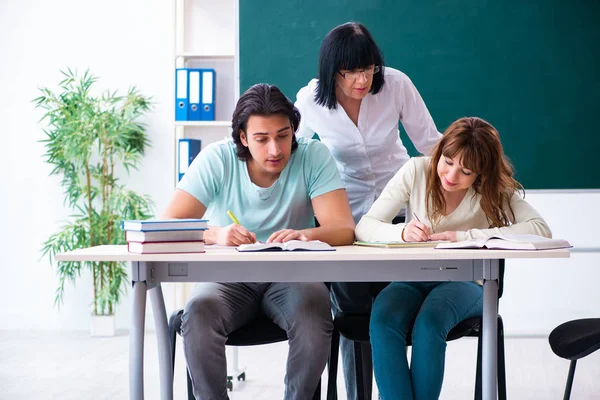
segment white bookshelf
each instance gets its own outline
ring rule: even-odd
[[[207,55],[198,53],[183,52],[177,53],[175,55],[176,58],[189,59],[201,59],[211,61],[232,61],[235,59],[235,55],[229,54],[223,54]]]
[[[173,112],[174,139],[173,144],[174,159],[173,168],[174,186],[177,182],[177,140],[181,138],[201,139],[203,148],[211,143],[230,137],[231,117],[239,95],[238,25],[238,0],[222,0],[218,2],[211,0],[175,0],[175,44],[173,78],[174,83],[175,68],[212,68],[216,71],[215,93],[215,121],[175,121]]]
[[[177,142],[180,138],[201,139],[203,149],[211,143],[231,137],[231,119],[234,108],[239,96],[239,68],[238,11],[238,0],[175,0],[175,43],[173,76],[173,97],[175,92],[175,68],[213,68],[216,73],[214,98],[215,104],[215,121],[175,121],[175,110],[173,109],[173,150],[174,155],[173,172],[173,188],[177,183],[177,169],[178,165]],[[245,378],[245,367],[238,366],[238,351],[236,347],[227,347],[228,369],[228,387],[241,377]],[[194,284],[187,284],[175,283],[174,302],[175,308],[183,308],[191,295]]]

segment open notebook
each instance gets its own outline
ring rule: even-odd
[[[273,251],[335,251],[335,249],[328,244],[317,240],[311,241],[292,240],[284,243],[263,243],[259,242],[252,244],[244,244],[237,247],[237,251],[244,252]]]
[[[519,250],[544,250],[551,249],[568,248],[572,247],[568,241],[561,239],[549,239],[541,236],[528,234],[516,235],[510,235],[497,235],[488,238],[455,242],[442,243],[436,246],[436,249],[464,249],[481,248],[496,249]]]

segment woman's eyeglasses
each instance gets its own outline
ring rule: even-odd
[[[367,69],[361,70],[355,70],[347,72],[343,72],[339,71],[337,72],[345,79],[351,81],[357,80],[360,76],[364,74],[364,77],[367,79],[372,78],[374,74],[379,73],[380,71],[380,67],[378,66],[374,66],[372,67]]]

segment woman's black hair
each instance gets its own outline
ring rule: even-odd
[[[298,145],[295,135],[300,122],[300,112],[294,105],[276,86],[263,83],[250,87],[239,99],[233,114],[232,121],[232,137],[237,149],[237,157],[242,161],[247,161],[251,156],[249,149],[241,143],[240,133],[243,131],[246,135],[247,123],[251,115],[268,117],[274,115],[283,115],[289,118],[294,133],[292,139],[292,153],[297,149]]]
[[[380,72],[374,75],[370,93],[377,94],[384,85],[384,62],[383,55],[370,33],[363,24],[355,22],[349,22],[336,27],[327,34],[321,45],[319,57],[319,65],[317,91],[315,98],[316,103],[331,109],[335,109],[337,105],[335,76],[341,70],[347,70],[364,69],[373,65],[380,67]]]

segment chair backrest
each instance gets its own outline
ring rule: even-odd
[[[600,318],[589,318],[587,319],[579,319],[566,322],[556,327],[550,334],[548,339],[553,352],[558,356],[570,360],[576,360],[586,356],[600,349]]]
[[[236,346],[246,346],[268,344],[287,340],[287,333],[260,311],[256,316],[245,325],[230,334],[227,340],[226,344]],[[172,314],[169,324],[177,334],[181,334],[181,321],[183,310],[178,310]]]
[[[505,262],[505,259],[500,259],[499,262],[499,273],[498,294],[498,298],[501,298],[503,293],[504,285]]]
[[[256,317],[251,320],[245,325],[230,334],[226,343],[227,345],[242,346],[246,346],[266,344],[284,341],[288,340],[287,333],[277,325],[263,313],[259,312]]]

